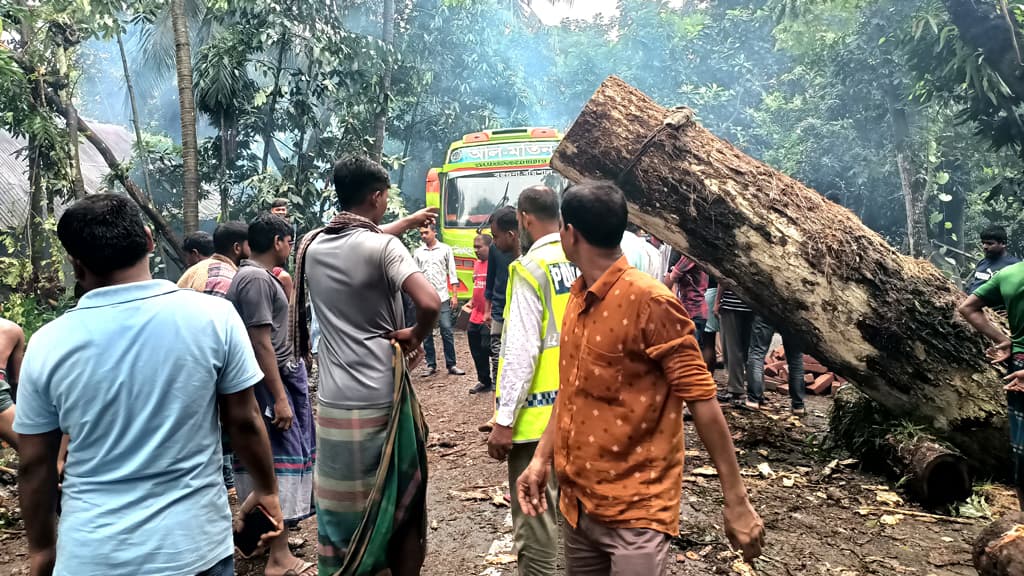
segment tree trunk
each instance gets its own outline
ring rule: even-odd
[[[189,33],[185,11],[184,0],[171,0],[170,4],[175,43],[175,54],[181,121],[181,135],[183,170],[183,227],[186,234],[199,230],[199,188],[198,147],[196,133],[196,113],[194,101],[192,66]]]
[[[47,218],[46,195],[43,185],[42,151],[38,139],[30,133],[27,146],[28,163],[29,191],[30,195],[28,228],[29,232],[29,252],[33,283],[37,283],[47,275],[46,262],[49,257],[49,248],[46,235],[45,224]]]
[[[66,125],[68,136],[72,196],[76,199],[84,198],[86,194],[83,176],[81,170],[79,147],[78,114],[73,102],[73,97],[71,93],[70,70],[68,52],[63,36],[54,39],[58,43],[57,54],[58,74],[61,80],[62,88],[58,94],[67,109]]]
[[[219,181],[220,211],[220,218],[221,222],[225,222],[229,221],[229,197],[230,187],[227,174],[229,161],[227,124],[222,114],[220,121],[220,160]]]
[[[392,72],[392,49],[394,38],[395,0],[384,0],[382,12],[383,21],[382,38],[387,54],[384,60],[384,67],[382,73],[380,99],[375,117],[373,147],[371,153],[371,157],[378,162],[382,160],[390,100],[390,88]]]
[[[909,136],[910,131],[907,110],[898,100],[896,94],[890,94],[888,102],[897,164],[905,203],[907,227],[908,253],[917,258],[925,257],[931,252],[928,240],[925,188],[924,178],[919,174],[911,154]]]
[[[1009,452],[1005,400],[999,373],[985,361],[986,341],[957,316],[956,309],[964,295],[930,264],[903,256],[849,212],[791,178],[751,158],[694,122],[690,109],[667,110],[614,76],[603,84],[578,117],[553,157],[551,165],[574,182],[589,178],[618,180],[630,203],[630,217],[636,224],[701,263],[777,326],[785,326],[806,341],[808,351],[896,416],[923,426],[937,438],[957,447],[970,462],[991,474],[1008,470]]]
[[[148,153],[145,146],[142,134],[140,116],[130,72],[119,21],[116,36],[131,110],[133,126],[136,138],[136,153],[140,160],[144,178],[145,192],[147,198],[152,202],[152,189],[150,181],[148,162]]]
[[[280,76],[282,71],[284,54],[287,43],[287,35],[280,39],[281,43],[278,52],[274,80],[266,115],[263,135],[264,147],[261,165],[261,173],[265,173],[267,169],[271,151],[277,152],[276,145],[273,141],[273,136],[275,129],[275,120],[274,115],[280,87]],[[282,169],[282,165],[275,158],[275,164],[280,172]]]

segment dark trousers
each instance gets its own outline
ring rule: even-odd
[[[759,404],[764,403],[764,371],[765,361],[776,329],[761,316],[756,316],[752,325],[747,365],[748,399]],[[792,409],[804,408],[805,389],[802,341],[794,336],[781,331],[789,370],[788,385]]]
[[[489,388],[493,388],[493,382],[491,374],[490,352],[491,348],[491,338],[490,329],[488,325],[484,323],[476,324],[470,322],[467,332],[468,341],[470,350],[475,366],[478,382],[483,385]]]
[[[497,384],[498,370],[498,366],[501,349],[501,341],[503,329],[503,321],[492,318],[492,322],[490,328],[490,348],[491,374],[492,382]]]
[[[441,303],[441,308],[439,316],[439,324],[445,359],[446,368],[450,369],[456,367],[456,357],[454,344],[453,323],[453,313],[450,307],[450,301],[447,300]],[[437,368],[437,362],[433,333],[424,340],[423,345],[426,355],[427,365],[431,368]]]
[[[234,555],[226,557],[210,568],[202,572],[197,576],[233,576],[235,572],[234,567]]]
[[[728,373],[728,383],[727,388],[734,400],[742,398],[746,391],[746,384],[745,371],[754,314],[748,311],[739,311],[722,309],[720,316],[721,333],[725,350],[726,362]]]

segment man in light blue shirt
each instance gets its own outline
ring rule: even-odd
[[[252,390],[262,377],[243,325],[230,303],[151,278],[148,260],[154,242],[136,206],[122,195],[92,195],[67,208],[56,229],[85,294],[76,307],[39,330],[31,340],[23,362],[15,427],[21,438],[19,483],[32,575],[91,575],[216,576],[233,574],[231,514],[221,476],[221,421],[236,452],[256,478],[257,491],[242,505],[243,513],[260,504],[282,525],[269,444]],[[57,455],[62,433],[70,436],[58,534],[54,533],[57,496]]]

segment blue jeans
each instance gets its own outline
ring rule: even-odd
[[[234,559],[233,555],[229,555],[210,568],[198,574],[197,576],[234,576],[235,570]]]
[[[453,329],[453,314],[450,300],[446,300],[441,303],[441,308],[439,316],[439,324],[445,359],[446,368],[450,369],[456,367],[456,360]],[[437,361],[433,333],[432,332],[423,342],[428,367],[433,369],[437,367]]]
[[[747,389],[749,401],[760,404],[764,402],[764,371],[765,359],[776,329],[759,315],[754,318],[751,334],[748,355],[747,375],[748,381]],[[803,346],[799,339],[782,331],[783,342],[789,370],[788,385],[792,409],[799,409],[804,407],[805,390],[803,356]]]

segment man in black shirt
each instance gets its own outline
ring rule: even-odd
[[[497,368],[501,345],[501,338],[503,327],[503,315],[506,301],[509,266],[521,253],[516,212],[514,206],[504,206],[495,211],[489,221],[493,241],[488,257],[488,269],[486,281],[485,298],[491,301],[490,351],[492,382],[497,383]],[[493,415],[491,421],[481,426],[480,431],[490,431],[493,424]]]
[[[1009,254],[1007,250],[1007,234],[1004,228],[997,226],[992,226],[981,232],[980,237],[985,256],[977,265],[969,280],[966,292],[971,295],[983,284],[1004,268],[1021,261],[1019,259]]]

